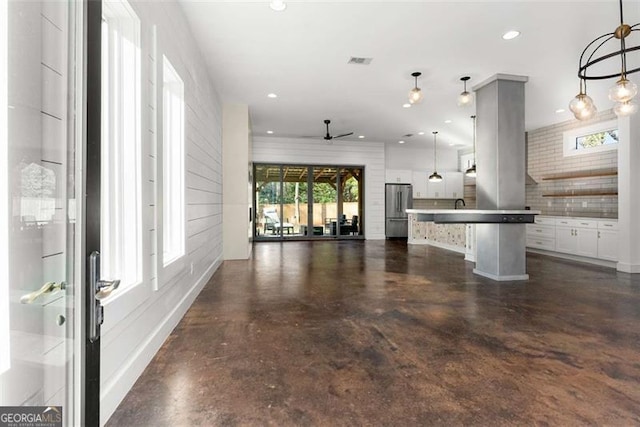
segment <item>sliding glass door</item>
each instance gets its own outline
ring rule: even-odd
[[[364,168],[360,166],[349,167],[325,165],[296,165],[254,164],[254,204],[256,215],[254,234],[255,240],[274,240],[328,238],[360,238],[364,237],[362,218],[364,213],[363,192]]]

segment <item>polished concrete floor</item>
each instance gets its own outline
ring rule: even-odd
[[[256,243],[252,260],[224,262],[109,421],[109,425],[197,426],[308,425],[354,426],[469,425],[545,425],[560,426],[589,425],[640,426],[640,278],[603,268],[537,255],[528,255],[529,282],[498,283],[476,276],[460,254],[424,246],[409,246],[399,241],[346,241],[334,242]]]

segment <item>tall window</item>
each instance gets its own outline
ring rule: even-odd
[[[8,218],[9,210],[8,202],[9,198],[8,189],[8,96],[7,92],[8,86],[8,37],[7,2],[3,1],[0,4],[0,232],[3,236],[7,236],[9,231],[9,222]],[[10,367],[9,328],[9,305],[8,244],[7,237],[0,239],[0,375]]]
[[[141,144],[140,21],[128,3],[123,0],[108,0],[103,3],[102,46],[102,194],[101,230],[102,276],[106,278],[119,278],[125,286],[142,282],[142,230],[141,185]]]
[[[168,59],[163,56],[163,204],[163,265],[167,266],[185,254],[185,202],[184,197],[185,187],[184,174],[184,83]]]

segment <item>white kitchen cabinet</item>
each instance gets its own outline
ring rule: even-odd
[[[431,199],[440,198],[445,198],[445,184],[444,179],[443,181],[437,182],[427,181],[427,198]]]
[[[426,199],[428,196],[427,184],[428,180],[428,173],[420,171],[412,171],[412,177],[413,199]]]
[[[570,227],[562,226],[556,226],[556,251],[565,253],[574,254],[577,250],[577,239],[574,234],[574,228]]]
[[[618,257],[618,237],[617,222],[613,221],[598,221],[598,258],[611,261],[617,261]]]
[[[445,189],[445,198],[455,199],[462,198],[464,194],[463,189],[463,176],[462,172],[446,172],[443,174]]]
[[[386,169],[385,174],[385,183],[401,183],[408,184],[412,182],[412,170]]]
[[[577,255],[595,258],[598,257],[598,239],[597,235],[598,233],[597,229],[585,228],[575,228],[575,236],[577,240],[577,246],[576,255]]]

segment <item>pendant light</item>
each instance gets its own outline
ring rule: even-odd
[[[443,180],[442,175],[438,174],[436,166],[437,165],[436,158],[436,137],[438,133],[439,132],[435,131],[433,133],[432,131],[434,138],[434,172],[429,176],[428,180],[431,182],[440,182]]]
[[[472,114],[471,118],[473,122],[473,165],[465,171],[466,176],[474,178],[476,177],[476,116]]]
[[[627,53],[635,52],[640,50],[640,45],[632,46],[627,46],[627,39],[633,32],[640,31],[640,23],[630,26],[624,23],[622,0],[619,0],[619,9],[620,25],[612,32],[599,36],[588,44],[580,56],[578,74],[580,81],[580,92],[571,102],[569,107],[577,119],[584,120],[593,117],[597,111],[593,102],[586,94],[586,80],[597,80],[613,78],[618,78],[617,83],[609,90],[609,99],[617,103],[614,110],[619,117],[633,114],[639,109],[633,98],[638,94],[638,86],[629,80],[626,75],[640,71],[640,67],[627,69]],[[589,67],[619,56],[621,66],[620,73],[602,74],[588,73]],[[605,46],[610,47],[613,40],[613,50],[609,53],[603,51]],[[615,40],[619,40],[619,46]]]
[[[466,84],[469,79],[470,81],[470,76],[466,76],[459,79],[463,81],[464,87],[463,91],[458,97],[458,106],[462,106],[462,107],[470,105],[473,103],[473,94],[467,91]]]
[[[423,99],[423,94],[420,88],[418,88],[417,84],[417,80],[420,75],[421,77],[421,72],[415,72],[411,74],[415,79],[415,84],[414,88],[409,91],[409,103],[412,104],[416,104],[420,103]]]

